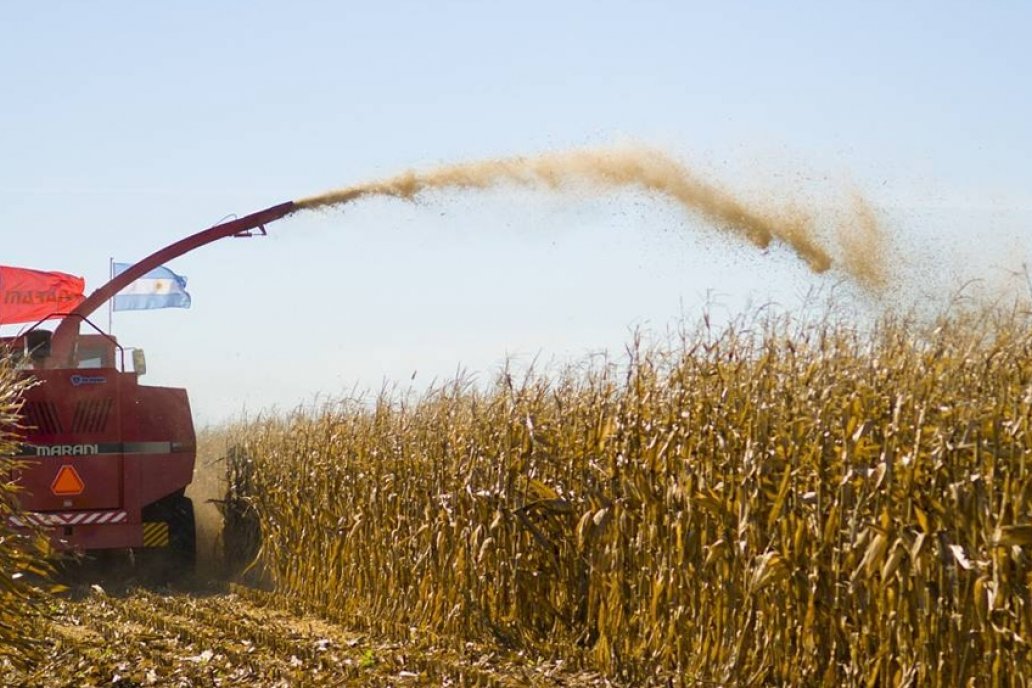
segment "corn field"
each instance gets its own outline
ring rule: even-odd
[[[37,615],[41,592],[31,579],[41,583],[51,570],[46,558],[48,546],[44,537],[40,533],[16,532],[10,529],[7,519],[19,513],[18,492],[10,477],[20,464],[9,457],[15,454],[19,439],[18,412],[21,406],[20,395],[27,382],[17,379],[9,359],[0,351],[0,576],[0,669],[6,666],[23,666],[34,657],[38,639],[28,632],[31,617]]]
[[[491,386],[461,379],[418,396],[385,392],[372,402],[349,400],[244,426],[229,462],[228,524],[259,550],[255,567],[276,591],[354,627],[401,638],[428,634],[456,644],[474,640],[593,669],[626,683],[778,685],[1024,685],[1032,681],[1032,517],[1032,320],[1013,314],[948,317],[926,326],[893,316],[863,328],[836,321],[760,316],[713,328],[704,321],[666,344],[631,343],[623,360],[594,359],[552,374],[502,372]]]

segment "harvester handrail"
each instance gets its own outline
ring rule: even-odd
[[[32,325],[23,329],[18,336],[22,336],[27,332],[34,330],[47,320],[55,318],[73,318],[86,323],[91,327],[100,335],[109,341],[119,351],[119,363],[118,370],[125,371],[125,350],[123,346],[118,343],[116,339],[96,325],[87,317],[78,313],[73,311],[68,313],[53,313],[39,320]]]
[[[77,317],[64,317],[55,330],[52,341],[52,353],[47,367],[61,367],[67,365],[73,348],[72,343],[77,334],[80,321],[86,318],[127,286],[152,270],[190,251],[223,238],[235,236],[249,236],[246,232],[287,216],[297,209],[293,201],[289,201],[240,218],[217,225],[184,238],[157,251],[142,259],[95,290],[68,315]]]

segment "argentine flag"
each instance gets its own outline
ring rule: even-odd
[[[164,267],[158,267],[133,282],[115,296],[113,302],[114,311],[166,308],[190,308],[191,298],[186,289],[187,279]],[[113,263],[113,273],[115,277],[129,268],[131,264]]]

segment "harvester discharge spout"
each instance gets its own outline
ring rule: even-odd
[[[300,209],[292,200],[240,218],[221,223],[180,240],[155,252],[131,266],[94,291],[71,313],[60,322],[53,335],[50,355],[44,365],[48,368],[60,368],[69,366],[80,322],[89,316],[123,289],[152,270],[192,250],[227,237],[243,238],[266,235],[265,225],[287,216]]]

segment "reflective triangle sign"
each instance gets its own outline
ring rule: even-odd
[[[75,469],[70,465],[63,465],[59,470],[51,486],[52,493],[57,496],[72,496],[81,494],[83,492],[85,485]]]

